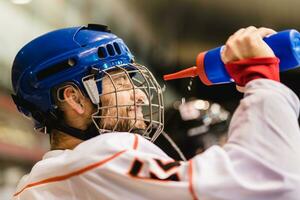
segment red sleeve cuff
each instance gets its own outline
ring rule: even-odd
[[[273,80],[278,81],[280,81],[279,74],[279,59],[276,57],[262,57],[260,58],[251,58],[237,61],[228,63],[225,66],[227,71],[236,83],[237,85],[241,86],[245,86],[249,81],[260,78],[264,78]]]

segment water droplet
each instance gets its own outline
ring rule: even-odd
[[[188,91],[191,91],[192,88],[193,78],[191,78],[187,87]]]
[[[162,88],[162,92],[165,92],[166,90],[166,85],[164,84]]]
[[[185,102],[185,98],[184,96],[181,100],[181,104],[184,104]]]

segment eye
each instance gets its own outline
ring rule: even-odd
[[[123,85],[124,90],[125,89],[132,89],[132,84],[129,82],[125,83]]]
[[[120,89],[128,89],[132,88],[131,85],[131,83],[129,82],[121,81],[116,83],[115,82],[116,87]]]
[[[119,82],[115,85],[119,88],[124,86],[124,83],[120,82]]]

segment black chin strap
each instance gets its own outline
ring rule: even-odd
[[[59,131],[63,132],[69,135],[84,141],[92,138],[99,135],[98,129],[97,129],[93,123],[85,130],[82,130],[69,126],[63,122],[56,120],[58,119],[53,118],[53,115],[49,115],[51,116],[48,116],[45,125],[49,131],[55,129]]]
[[[82,140],[87,140],[94,137],[99,135],[99,134],[98,130],[92,122],[90,126],[89,126],[87,130],[82,130],[72,127],[69,126],[60,120],[59,120],[58,116],[58,112],[54,113],[55,112],[51,112],[45,113],[40,110],[33,104],[15,95],[11,95],[15,103],[19,109],[19,110],[23,110],[19,108],[24,108],[30,112],[33,118],[37,121],[43,126],[47,128],[47,133],[49,133],[50,135],[51,130],[55,129],[62,132],[79,139]]]

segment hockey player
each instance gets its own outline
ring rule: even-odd
[[[30,173],[22,178],[14,195],[14,199],[137,199],[188,199],[265,200],[300,199],[300,134],[297,120],[299,113],[299,101],[296,95],[279,81],[278,60],[272,51],[264,42],[262,38],[275,32],[271,29],[250,27],[238,31],[229,38],[222,53],[222,58],[230,75],[245,94],[233,116],[230,126],[228,142],[223,147],[215,146],[187,161],[174,161],[153,143],[163,129],[163,105],[162,90],[149,70],[144,66],[135,63],[133,56],[123,41],[108,30],[106,26],[90,25],[86,27],[67,28],[50,32],[35,39],[22,48],[15,59],[12,71],[12,80],[14,92],[13,98],[20,111],[34,120],[36,127],[50,135],[51,150],[32,169]]]

